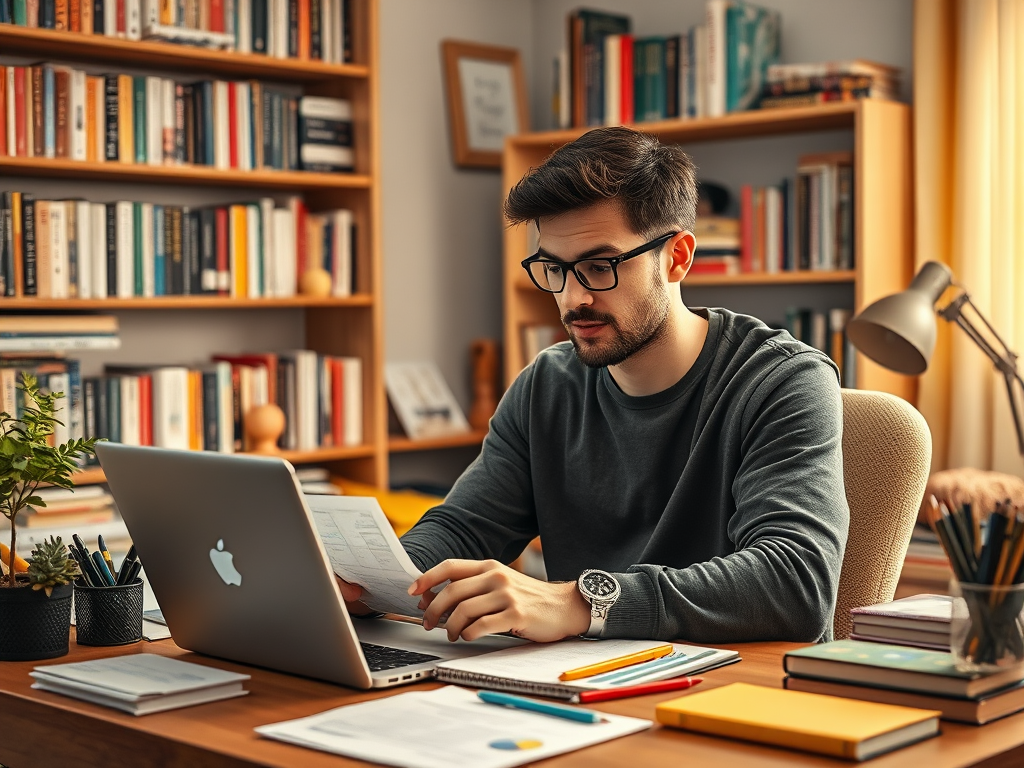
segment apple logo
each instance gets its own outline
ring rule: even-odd
[[[233,554],[228,551],[224,550],[223,539],[217,541],[216,549],[210,549],[210,558],[217,573],[226,584],[240,586],[242,581],[242,576],[233,564]]]

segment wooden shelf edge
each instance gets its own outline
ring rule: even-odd
[[[400,453],[462,447],[468,447],[480,445],[487,434],[487,430],[474,430],[469,432],[439,437],[414,440],[400,436],[390,436],[388,442],[388,449],[390,453]]]
[[[373,446],[364,445],[351,447],[323,448],[310,451],[283,451],[277,455],[293,464],[305,464],[353,459],[362,459],[371,457],[376,453]],[[105,475],[101,467],[91,467],[74,473],[72,479],[76,485],[87,485],[105,482]]]
[[[323,173],[296,171],[218,169],[210,166],[184,165],[153,165],[112,162],[92,162],[50,158],[1,156],[0,161],[0,176],[20,176],[131,183],[169,183],[182,185],[197,184],[255,189],[307,190],[366,189],[371,187],[370,176],[345,172]]]
[[[704,286],[769,285],[855,282],[855,271],[851,270],[835,271],[806,271],[802,270],[773,273],[750,273],[735,275],[688,275],[684,281],[684,286]]]
[[[52,57],[61,61],[92,63],[97,62],[153,68],[185,70],[209,74],[245,77],[258,77],[291,82],[314,82],[338,78],[365,79],[369,77],[369,67],[357,64],[328,64],[313,60],[282,59],[261,55],[208,49],[199,47],[152,41],[133,41],[99,35],[16,26],[12,24],[0,24],[0,51],[9,55],[21,54],[36,57]]]
[[[168,296],[124,299],[114,298],[92,299],[74,299],[0,298],[0,310],[101,310],[108,311],[131,310],[224,309],[228,310],[241,309],[305,308],[318,307],[330,308],[353,307],[368,307],[373,305],[373,297],[367,294],[359,294],[349,297],[313,297],[299,296],[284,298],[234,298],[214,296]]]

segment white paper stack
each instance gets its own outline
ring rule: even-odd
[[[245,695],[242,684],[249,676],[149,653],[142,653],[111,658],[36,667],[30,674],[36,681],[33,688],[62,694],[139,715]]]

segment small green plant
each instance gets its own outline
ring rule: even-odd
[[[28,561],[27,575],[33,590],[45,590],[47,597],[51,596],[54,587],[71,583],[75,577],[81,574],[78,563],[69,556],[68,549],[59,537],[50,536],[49,542],[45,540],[36,545]]]
[[[18,514],[29,506],[46,507],[45,501],[34,494],[41,485],[49,484],[67,489],[73,489],[72,473],[77,469],[77,459],[92,453],[97,438],[71,440],[63,445],[50,445],[56,426],[64,424],[55,417],[57,401],[64,398],[64,392],[46,393],[40,390],[36,378],[24,372],[17,388],[24,394],[25,406],[19,419],[5,412],[0,412],[0,510],[9,521],[11,529],[7,587],[15,586],[16,521]],[[52,585],[47,591],[48,596],[52,590]]]

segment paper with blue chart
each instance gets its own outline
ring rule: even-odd
[[[418,608],[419,597],[408,596],[407,589],[422,573],[412,562],[403,548],[375,498],[371,497],[305,495],[305,500],[312,513],[315,526],[327,552],[334,573],[345,581],[360,585],[365,590],[361,601],[372,610],[421,618],[424,612]]]
[[[602,723],[586,724],[538,713],[512,709],[482,702],[472,691],[448,686],[428,692],[410,692],[338,708],[311,717],[263,726],[254,729],[262,736],[350,757],[406,768],[451,768],[455,766],[473,766],[477,768],[505,768],[539,760],[651,728],[652,721],[603,713]]]

